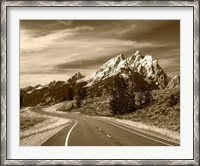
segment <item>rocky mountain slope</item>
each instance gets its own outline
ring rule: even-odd
[[[176,88],[180,88],[180,75],[176,75],[173,77],[172,78],[168,83],[167,88],[166,86],[167,89]]]
[[[99,96],[107,92],[109,92],[109,89],[112,89],[113,85],[113,81],[116,75],[120,75],[128,82],[132,81],[135,85],[135,91],[151,90],[156,89],[163,89],[167,86],[169,78],[160,66],[159,67],[158,61],[148,54],[144,56],[141,54],[139,50],[137,50],[134,54],[126,58],[121,54],[111,59],[100,67],[97,71],[87,76],[80,80],[78,81],[82,81],[87,82],[86,86],[92,94]]]
[[[107,94],[111,92],[113,88],[113,83],[117,75],[122,76],[127,84],[131,83],[134,84],[134,89],[136,92],[139,91],[161,89],[178,87],[180,82],[180,77],[176,76],[170,80],[170,79],[163,70],[158,63],[157,59],[154,59],[152,55],[148,54],[143,56],[138,49],[136,52],[127,58],[126,58],[121,54],[111,59],[105,63],[94,72],[85,77],[79,72],[76,73],[70,78],[66,81],[53,81],[46,85],[38,85],[34,87],[30,86],[21,89],[20,93],[23,98],[23,106],[48,105],[55,104],[64,100],[71,100],[70,94],[72,93],[74,94],[77,89],[83,87],[83,86],[87,89],[87,93],[89,97],[101,96]]]
[[[142,55],[141,54],[139,50],[137,50],[133,55],[127,58],[126,58],[121,54],[115,57],[104,64],[95,72],[84,78],[81,80],[88,82],[87,87],[91,86],[105,79],[113,76],[117,74],[121,74],[124,77],[128,77],[131,72],[139,73],[147,82],[153,82],[158,89],[164,89],[166,86],[168,82],[168,78],[166,74],[163,70],[159,65],[157,60],[155,60],[152,56],[148,54],[144,56]]]
[[[65,81],[55,81],[55,80],[46,85],[42,86],[43,85],[38,85],[34,87],[31,86],[20,89],[20,95],[22,96],[23,102],[22,106],[34,106],[52,105],[60,102],[66,100],[72,100],[72,92],[80,86],[84,86],[85,84],[84,82],[76,83],[79,79],[83,78],[83,76],[79,73],[75,73],[69,80]]]

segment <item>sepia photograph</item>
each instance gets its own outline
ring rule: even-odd
[[[20,20],[20,129],[20,146],[180,146],[180,20]]]

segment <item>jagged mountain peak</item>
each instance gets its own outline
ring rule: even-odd
[[[159,67],[158,61],[150,54],[146,54],[144,57],[139,50],[136,50],[136,52],[130,56],[126,58],[121,54],[111,59],[104,64],[95,72],[91,74],[83,79],[84,81],[88,82],[87,86],[90,86],[109,77],[111,77],[115,75],[120,73],[122,74],[127,70],[131,70],[138,73],[142,76],[148,79],[152,82],[154,82],[157,87],[162,89],[166,87],[168,81],[167,80],[167,76],[160,66]]]
[[[120,54],[115,57],[111,59],[105,63],[103,64],[101,68],[103,68],[107,66],[116,66],[121,62],[125,60],[125,56],[124,58],[123,54]]]
[[[116,59],[120,60],[124,60],[125,58],[123,54],[119,54],[119,55],[115,57]]]
[[[138,50],[133,54],[136,55],[140,55],[140,53],[141,55],[140,50]]]
[[[180,75],[178,74],[174,76],[173,76],[169,82],[166,88],[168,89],[180,87]]]
[[[84,77],[79,71],[75,73],[72,77],[81,78],[82,77],[83,78]]]
[[[55,86],[56,82],[54,79],[53,81],[52,81],[47,85],[49,88]]]
[[[141,54],[140,50],[136,50],[136,52],[127,58],[126,62],[127,60],[127,63],[131,64],[129,63],[135,63],[135,62],[140,60],[143,59],[143,55]]]
[[[27,92],[32,90],[33,89],[35,88],[32,86],[28,86],[23,88],[22,89],[22,90]]]
[[[87,86],[89,86],[95,83],[96,82],[100,81],[102,78],[103,80],[106,79],[108,77],[112,76],[116,74],[122,70],[120,69],[122,69],[126,67],[126,60],[123,54],[120,54],[116,56],[105,63],[95,72],[89,75],[82,79],[82,81],[85,81],[89,83]]]
[[[76,82],[81,79],[85,77],[78,71],[79,72],[77,72],[72,76],[68,79],[68,82]]]

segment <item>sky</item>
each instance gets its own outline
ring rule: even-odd
[[[122,53],[126,58],[139,50],[143,55],[150,54],[156,59],[168,76],[172,76],[180,72],[180,22],[177,20],[20,20],[20,87],[33,86],[40,84],[44,85],[54,80],[58,81],[61,80],[65,81],[75,73],[79,71],[82,75],[87,75],[97,70],[102,65],[110,59]]]

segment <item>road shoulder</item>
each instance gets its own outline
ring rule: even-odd
[[[159,128],[156,126],[151,125],[147,125],[143,123],[135,122],[130,120],[120,119],[112,117],[97,117],[104,120],[108,120],[109,122],[121,125],[130,129],[133,129],[137,131],[146,135],[146,134],[156,138],[165,140],[169,142],[171,142],[175,144],[180,145],[180,133],[172,131],[167,129]]]
[[[22,112],[20,115],[20,121],[22,121],[25,117],[29,121],[32,119],[43,118],[44,120],[33,125],[20,130],[20,146],[39,146],[45,142],[47,140],[65,127],[71,123],[71,120],[69,119],[57,117],[50,116],[38,113],[39,112],[31,111],[30,108],[26,108],[25,110],[22,110]]]

